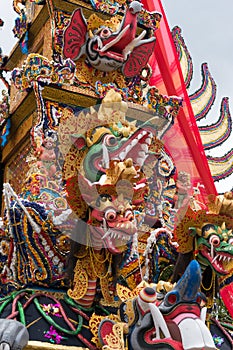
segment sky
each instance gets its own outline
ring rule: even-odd
[[[193,60],[194,72],[192,83],[189,89],[189,94],[194,93],[201,85],[201,64],[207,62],[211,74],[214,79],[217,86],[217,94],[215,102],[205,120],[208,125],[215,123],[219,117],[221,101],[223,97],[228,97],[229,101],[230,111],[233,119],[233,22],[232,18],[233,10],[233,0],[225,0],[221,2],[215,0],[195,0],[191,1],[183,0],[161,0],[167,19],[170,29],[177,25],[182,29],[182,35]],[[213,156],[224,155],[229,150],[233,148],[233,133],[231,133],[230,138],[223,144],[208,153]],[[215,183],[218,192],[221,193],[231,190],[233,186],[233,174],[226,179]]]
[[[210,71],[217,85],[217,97],[213,106],[207,117],[206,122],[211,125],[219,118],[221,101],[223,97],[229,97],[230,110],[233,118],[233,22],[232,18],[233,10],[233,0],[226,0],[222,3],[216,0],[195,0],[191,1],[185,0],[161,0],[171,29],[177,25],[182,29],[182,35],[184,39],[192,57],[194,68],[194,73],[192,83],[189,89],[189,95],[194,92],[201,86],[201,64],[207,62]],[[16,42],[12,32],[17,15],[13,10],[11,0],[1,0],[0,18],[5,22],[3,27],[0,31],[0,47],[2,48],[3,54],[8,55]],[[210,153],[212,156],[223,155],[233,147],[233,132],[229,140],[222,146],[215,149]],[[233,183],[233,175],[226,179],[215,183],[218,192],[221,193],[232,189]],[[224,4],[223,8],[220,4]]]

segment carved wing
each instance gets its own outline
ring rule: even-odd
[[[151,38],[149,42],[148,39],[145,44],[145,42],[139,45],[133,49],[133,50],[123,67],[123,73],[126,77],[131,78],[139,74],[140,74],[141,70],[145,67],[150,57],[153,52],[155,44],[155,38]]]
[[[65,58],[69,58],[73,60],[76,60],[81,56],[82,52],[82,48],[85,43],[86,40],[87,24],[80,7],[73,12],[70,22],[65,31],[63,41],[64,39],[63,53]]]

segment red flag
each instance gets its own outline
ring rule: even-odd
[[[162,13],[162,18],[160,24],[160,28],[155,32],[156,38],[156,43],[154,53],[151,57],[149,63],[153,71],[150,81],[150,85],[158,87],[160,93],[170,96],[176,95],[183,98],[183,105],[172,127],[166,133],[163,139],[167,148],[171,153],[178,171],[183,171],[188,172],[191,176],[192,187],[196,187],[198,183],[204,185],[205,190],[203,195],[213,194],[217,194],[216,188],[208,165],[200,135],[184,81],[179,61],[164,10],[160,0],[142,0],[145,9],[151,12],[156,11]]]

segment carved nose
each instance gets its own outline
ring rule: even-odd
[[[154,289],[150,287],[146,287],[145,289],[145,293],[148,295],[152,296],[156,294],[155,290]]]

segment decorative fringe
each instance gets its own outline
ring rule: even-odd
[[[33,229],[36,233],[40,233],[41,231],[41,227],[38,225],[36,223],[30,215],[27,210],[22,201],[17,195],[9,183],[4,183],[3,186],[3,191],[4,199],[6,207],[6,212],[7,218],[9,225],[9,231],[11,235],[12,233],[12,228],[10,222],[10,202],[12,196],[16,201],[17,203],[24,212]]]
[[[157,237],[160,233],[164,233],[165,232],[170,238],[171,239],[172,237],[172,233],[167,229],[163,227],[162,228],[158,228],[152,231],[150,235],[147,240],[147,244],[145,250],[143,254],[144,257],[145,255],[145,273],[143,279],[144,281],[148,282],[149,278],[149,272],[150,274],[149,267],[149,261],[150,263],[149,254],[151,254],[152,253],[153,247],[156,243]]]

